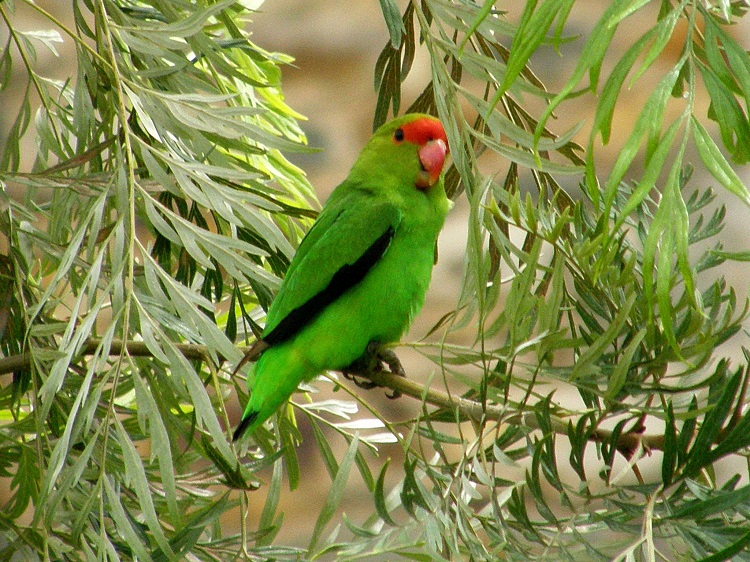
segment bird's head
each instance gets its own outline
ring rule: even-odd
[[[359,164],[365,164],[371,167],[377,166],[383,173],[395,179],[402,185],[412,185],[417,189],[425,191],[437,183],[443,170],[449,150],[445,131],[440,121],[435,117],[424,114],[407,114],[385,124],[377,130],[363,151]]]

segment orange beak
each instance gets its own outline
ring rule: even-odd
[[[420,189],[426,189],[434,185],[438,180],[444,166],[447,154],[449,150],[446,142],[441,139],[436,139],[428,142],[419,148],[418,155],[422,168],[417,177],[416,187]]]

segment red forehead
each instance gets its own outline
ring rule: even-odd
[[[447,144],[447,138],[440,120],[423,117],[400,126],[404,133],[404,140],[421,146],[432,140],[441,139]]]

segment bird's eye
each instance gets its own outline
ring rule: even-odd
[[[404,133],[403,129],[399,128],[395,131],[393,139],[397,142],[400,142],[404,140]]]

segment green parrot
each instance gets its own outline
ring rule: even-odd
[[[262,350],[249,380],[251,388],[250,399],[233,437],[235,441],[246,431],[252,431],[266,420],[287,400],[300,384],[327,370],[344,370],[373,356],[390,363],[377,354],[380,345],[398,341],[422,306],[435,260],[436,241],[451,205],[446,195],[441,175],[448,151],[446,134],[439,120],[426,114],[408,114],[393,120],[379,128],[363,149],[346,179],[334,190],[311,229],[303,239],[267,315],[267,323],[255,350]]]

